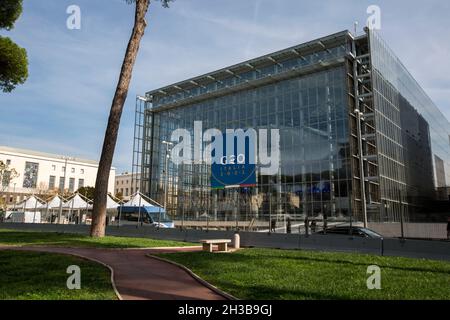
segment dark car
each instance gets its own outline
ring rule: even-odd
[[[350,235],[355,237],[372,238],[382,238],[383,236],[379,234],[372,230],[366,228],[360,227],[340,226],[336,226],[338,227],[331,227],[326,229],[326,234],[323,230],[316,233],[316,234],[320,234],[325,235],[323,234],[338,235]]]

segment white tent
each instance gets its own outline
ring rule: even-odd
[[[110,194],[108,194],[107,199],[106,209],[116,209],[121,205],[117,202],[116,202]],[[89,204],[88,209],[92,210],[93,206],[93,204]]]
[[[145,200],[141,193],[135,193],[128,202],[127,202],[122,206],[143,206],[154,207],[154,205]]]
[[[76,210],[81,209],[85,209],[89,207],[89,205],[87,201],[86,201],[77,193],[76,195],[69,200],[63,204],[63,208],[68,209],[72,209]]]
[[[41,205],[39,208],[42,209],[46,209],[46,208],[50,209],[59,208],[61,204],[61,197],[58,195],[57,195],[51,199],[51,200],[46,203]]]
[[[107,197],[107,203],[106,208],[109,209],[116,209],[121,205],[115,201],[110,194]]]
[[[87,212],[90,208],[90,200],[76,192],[73,197],[67,201],[62,206],[64,210],[68,210],[68,214],[66,217],[69,223],[75,222],[76,225],[84,221],[84,214],[81,212]]]
[[[44,201],[33,195],[15,205],[16,212],[12,213],[12,221],[22,223],[41,223],[41,214],[40,210],[37,210],[42,204]]]
[[[16,208],[25,210],[28,209],[34,209],[32,210],[39,208],[43,202],[43,201],[37,198],[37,197],[33,195],[29,197],[21,202],[17,204],[16,203]]]

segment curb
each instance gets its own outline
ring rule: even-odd
[[[132,248],[99,248],[103,250],[122,251],[139,251],[158,250],[164,250],[183,249],[196,249],[203,248],[200,246],[185,246],[181,247],[160,247]]]
[[[150,254],[146,254],[146,257],[151,258],[153,258],[157,260],[171,264],[180,268],[186,272],[193,278],[201,284],[218,294],[229,300],[241,300],[225,292],[206,281],[196,274],[191,270],[183,265],[173,261],[160,257]]]
[[[116,295],[119,300],[124,300],[120,293],[118,292],[114,279],[114,269],[110,266],[105,263],[94,258],[87,257],[83,255],[75,253],[63,252],[58,252],[42,250],[34,250],[28,249],[28,251],[26,247],[13,247],[9,248],[0,248],[0,250],[24,251],[31,252],[41,252],[58,254],[62,254],[74,256],[79,258],[97,263],[109,269],[110,271],[110,280],[114,291]],[[24,250],[13,250],[16,249],[20,248]]]
[[[54,245],[50,246],[45,244],[34,244],[36,245],[31,244],[26,246],[20,245],[0,245],[0,249],[5,248],[5,249],[12,248],[47,248],[70,249],[89,249],[94,250],[117,251],[138,251],[161,250],[185,249],[201,249],[201,246],[194,246],[172,247],[154,247],[132,248],[125,248],[115,247],[117,248],[111,247],[112,248],[106,247],[93,247],[85,246],[87,247],[73,246],[68,246],[60,245],[62,246]]]

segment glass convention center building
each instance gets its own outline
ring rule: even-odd
[[[356,36],[347,30],[151,91],[137,100],[133,161],[133,171],[141,174],[140,191],[161,204],[167,204],[167,211],[174,220],[247,221],[270,221],[275,218],[300,220],[306,217],[346,219],[375,222],[414,221],[415,216],[426,211],[430,201],[436,200],[437,189],[450,185],[450,126],[449,122],[377,33],[366,28],[364,34]],[[228,129],[279,129],[279,170],[268,174],[256,169],[253,183],[213,188],[212,165],[204,161],[180,164],[172,161],[171,145],[162,142],[171,140],[174,130],[182,128],[192,133],[193,149],[205,147],[205,142],[194,137],[194,125],[196,121],[202,123],[202,129],[216,128],[224,132]]]

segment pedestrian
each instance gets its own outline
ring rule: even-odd
[[[289,235],[291,232],[291,219],[289,218],[287,218],[287,222],[286,231]]]
[[[271,232],[276,232],[276,219],[272,219],[271,222]]]
[[[312,220],[311,223],[311,233],[315,233],[316,231],[316,227],[317,225],[315,220]]]
[[[323,218],[323,230],[326,235],[327,225],[327,221],[328,223],[327,219],[327,215],[328,214],[324,213]]]
[[[305,231],[305,235],[308,236],[309,234],[309,220],[307,214],[305,217],[304,223]]]
[[[448,220],[447,225],[447,240],[450,240],[450,217],[448,217],[447,222]]]

